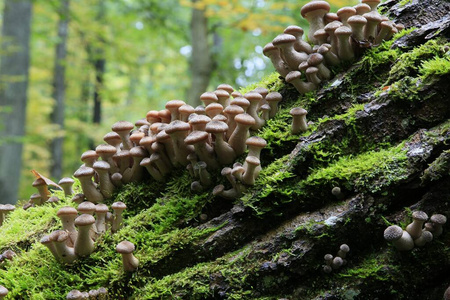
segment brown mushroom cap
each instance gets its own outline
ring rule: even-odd
[[[304,30],[300,27],[295,25],[291,25],[287,27],[286,28],[284,31],[285,34],[289,34],[295,36],[302,36],[304,34]]]
[[[356,14],[356,9],[353,7],[341,7],[337,12],[337,14],[340,19],[347,17],[347,18]]]
[[[184,101],[180,100],[171,100],[166,103],[165,108],[169,110],[178,110],[179,108],[180,107],[186,104]]]
[[[205,92],[200,96],[200,100],[202,101],[206,101],[208,103],[214,102],[218,102],[218,98],[216,94],[213,92]]]
[[[430,221],[435,224],[442,225],[444,225],[446,223],[447,219],[444,215],[440,214],[435,214],[431,216]]]
[[[177,120],[172,122],[165,128],[166,133],[171,134],[180,131],[189,131],[191,127],[189,123]]]
[[[116,247],[116,251],[121,254],[128,254],[133,253],[135,249],[135,245],[132,243],[128,241],[121,241]]]
[[[87,167],[83,166],[85,167],[81,167],[74,173],[74,177],[78,178],[83,177],[92,177],[94,174],[95,173],[93,168]]]
[[[65,177],[61,179],[58,183],[60,185],[69,184],[73,184],[75,182],[72,178],[68,177]]]
[[[64,206],[57,211],[57,215],[58,217],[70,215],[74,215],[74,216],[78,214],[78,210],[71,206]]]
[[[95,223],[95,219],[92,215],[86,214],[82,214],[75,219],[74,224],[77,226],[82,226],[91,225]],[[95,207],[94,208],[95,210]]]
[[[217,86],[217,90],[224,90],[228,92],[230,95],[234,90],[234,89],[231,85],[227,84],[219,84],[221,85]]]
[[[109,163],[105,161],[98,161],[94,163],[93,168],[93,169],[98,170],[109,170],[111,168]]]
[[[35,180],[32,184],[33,187],[45,186],[47,185],[45,181],[41,178],[39,178]]]
[[[353,24],[364,25],[367,23],[367,19],[360,15],[356,15],[352,16],[347,20],[348,24],[353,25]]]
[[[211,133],[222,133],[227,131],[229,127],[228,126],[225,122],[221,121],[213,120],[206,125],[206,132]]]
[[[125,132],[130,131],[134,128],[134,124],[130,122],[126,121],[119,121],[115,123],[114,123],[111,128],[112,128],[112,131],[117,132]]]
[[[290,44],[293,44],[297,40],[294,35],[288,34],[281,34],[279,35],[273,39],[272,44],[278,47]]]
[[[297,116],[306,115],[307,113],[308,112],[304,109],[300,107],[295,107],[290,110],[290,114],[293,116]],[[310,69],[309,67],[308,69]]]
[[[329,12],[330,8],[330,6],[327,1],[322,1],[318,0],[320,1],[312,1],[304,5],[301,9],[301,14],[303,18],[307,18],[308,14],[315,11],[322,10],[324,15]]]
[[[242,124],[245,125],[253,125],[256,123],[255,119],[248,114],[244,113],[245,114],[240,114],[236,115],[235,119],[234,119],[236,123]]]
[[[83,294],[78,290],[72,290],[66,295],[66,299],[69,300],[74,300],[83,299]]]
[[[187,145],[191,145],[196,144],[203,141],[207,141],[209,136],[209,135],[207,132],[203,131],[192,131],[184,140],[184,141]]]
[[[341,26],[335,30],[334,33],[337,36],[348,36],[348,37],[352,34],[352,30],[349,27],[345,26]]]
[[[250,146],[257,147],[263,148],[267,146],[267,144],[266,140],[260,137],[256,136],[252,136],[246,140],[246,145],[252,147]]]
[[[136,147],[131,148],[129,152],[131,157],[145,157],[149,154],[148,153],[144,148],[140,146],[136,146]]]
[[[223,112],[228,115],[234,115],[241,114],[245,112],[243,108],[241,106],[235,105],[230,105],[226,107]]]
[[[112,154],[116,153],[117,150],[116,147],[112,146],[108,144],[101,144],[96,147],[96,153],[100,155],[101,157],[104,154]]]
[[[358,15],[362,15],[371,11],[371,9],[369,5],[364,3],[358,3],[360,4],[356,4],[354,7]]]
[[[85,151],[81,156],[81,160],[84,162],[86,160],[93,159],[97,159],[99,156],[96,151],[92,150],[87,150],[89,151]]]
[[[268,57],[269,57],[275,52],[279,52],[279,50],[273,43],[269,43],[265,45],[263,49],[263,54]]]
[[[282,95],[278,92],[271,92],[266,96],[265,101],[269,102],[267,103],[273,102],[278,102],[282,100]]]
[[[193,126],[200,124],[206,124],[210,122],[211,120],[211,118],[205,115],[196,115],[189,120],[189,124],[191,124]]]
[[[428,216],[425,212],[421,211],[414,211],[412,214],[412,218],[415,220],[424,222],[428,220]]]
[[[388,241],[393,241],[397,240],[401,238],[403,234],[403,229],[400,227],[396,225],[392,225],[388,227],[387,227],[384,232],[384,239]]]
[[[79,212],[82,214],[93,214],[96,210],[96,205],[93,203],[89,201],[85,201],[81,203],[80,203],[77,208],[78,212]]]
[[[235,97],[230,103],[230,105],[235,105],[241,107],[245,110],[250,106],[250,101],[243,97]]]
[[[126,205],[126,204],[120,201],[116,202],[114,202],[111,206],[111,208],[115,211],[121,211],[125,210],[127,206]]]
[[[109,211],[108,206],[105,204],[99,203],[101,204],[96,204],[95,207],[95,212],[98,213],[105,213]]]

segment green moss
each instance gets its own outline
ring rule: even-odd
[[[276,72],[264,77],[260,82],[252,84],[240,89],[239,92],[244,95],[244,94],[253,90],[258,87],[262,87],[267,88],[270,92],[273,91],[279,91],[284,85],[283,81],[280,78],[280,74]]]
[[[425,61],[422,62],[420,67],[419,72],[422,76],[425,79],[431,76],[435,75],[440,76],[445,75],[450,73],[450,56],[446,55],[445,57],[439,57],[437,56],[432,59]]]
[[[405,166],[407,161],[406,151],[403,143],[394,147],[377,151],[369,151],[356,156],[351,156],[342,157],[337,161],[324,168],[312,170],[310,174],[305,180],[300,182],[300,189],[309,186],[313,186],[330,187],[335,185],[344,184],[350,189],[368,189],[372,192],[378,191],[384,186],[405,178],[406,172]]]

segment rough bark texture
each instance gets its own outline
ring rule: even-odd
[[[25,130],[25,122],[27,95],[29,60],[29,44],[30,34],[31,12],[32,6],[31,1],[24,1],[6,0],[4,8],[3,15],[2,38],[0,72],[0,203],[15,203],[17,199],[21,168],[22,140]]]
[[[53,97],[55,101],[55,105],[51,116],[51,120],[53,124],[57,125],[60,130],[64,129],[65,87],[66,84],[65,79],[65,70],[66,44],[68,31],[69,15],[69,0],[64,0],[61,4],[59,11],[60,19],[58,23],[58,42],[55,51],[55,60],[53,84]],[[58,179],[62,178],[63,166],[63,144],[64,140],[63,136],[58,136],[52,140],[50,147],[52,160],[51,171],[51,177]]]
[[[175,170],[166,183],[150,182],[126,186],[113,198],[127,203],[124,228],[116,234],[103,236],[97,240],[95,253],[69,267],[58,264],[45,249],[34,244],[43,234],[60,226],[53,221],[54,207],[42,214],[43,208],[14,212],[1,230],[0,251],[10,247],[19,253],[17,259],[1,267],[0,282],[9,287],[13,298],[28,298],[38,292],[46,299],[60,298],[68,292],[68,287],[84,290],[106,286],[114,299],[134,298],[141,299],[441,299],[450,282],[450,230],[447,223],[442,234],[423,247],[415,247],[412,251],[400,252],[383,239],[383,232],[390,223],[404,227],[411,221],[411,211],[423,210],[430,216],[436,212],[450,217],[450,102],[450,69],[439,68],[447,64],[450,46],[448,16],[436,17],[432,9],[439,10],[448,3],[425,0],[401,6],[388,1],[389,13],[396,16],[396,22],[410,24],[408,20],[424,19],[426,23],[415,23],[417,29],[396,40],[369,51],[355,64],[346,67],[318,91],[309,95],[299,95],[293,87],[273,76],[260,84],[283,94],[280,113],[256,134],[267,140],[268,146],[260,153],[263,169],[254,187],[249,187],[240,199],[233,201],[212,196],[210,190],[197,194],[190,191],[191,178],[186,170]],[[137,245],[135,255],[140,261],[139,269],[129,275],[121,271],[120,258],[114,251],[116,244],[125,239]],[[288,112],[294,106],[304,106],[309,112],[310,130],[302,135],[292,135],[289,130],[291,118]],[[335,255],[343,243],[350,246],[345,265],[328,273],[323,270],[325,253]],[[33,214],[49,218],[45,224],[23,232],[16,228],[23,218],[32,219]],[[345,195],[339,200],[330,191],[337,185]],[[226,184],[224,179],[212,172],[213,182]],[[422,13],[420,18],[410,17],[417,12]],[[62,285],[53,284],[56,275]],[[27,284],[21,280],[36,277]]]
[[[200,95],[206,91],[208,86],[211,74],[213,70],[213,65],[208,38],[209,38],[207,22],[207,18],[205,15],[205,11],[194,8],[192,9],[191,26],[191,39],[192,51],[190,64],[191,80],[191,84],[187,94],[187,102],[195,107],[200,104]],[[193,1],[194,5],[197,1]]]

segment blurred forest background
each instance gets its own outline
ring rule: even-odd
[[[181,99],[196,107],[200,94],[208,90],[213,91],[219,83],[228,83],[237,88],[259,81],[262,77],[274,71],[269,59],[263,56],[262,48],[290,24],[300,25],[307,31],[308,24],[300,17],[300,9],[308,1],[288,0],[279,1],[271,0],[164,0],[0,0],[1,33],[0,64],[0,203],[11,203],[17,199],[28,199],[35,190],[31,185],[35,178],[30,171],[34,169],[56,181],[65,176],[71,176],[81,163],[79,157],[85,151],[103,142],[102,136],[110,131],[110,125],[119,120],[138,121],[151,109],[162,109],[168,100]],[[343,6],[357,4],[357,0],[331,0],[332,12]]]

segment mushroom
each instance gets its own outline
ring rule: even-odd
[[[95,207],[95,212],[96,218],[95,225],[98,233],[104,233],[106,230],[106,215],[109,210],[108,209],[107,205],[103,204],[97,204]]]
[[[125,272],[131,272],[135,271],[138,267],[139,265],[139,261],[133,254],[135,248],[134,244],[128,241],[121,241],[116,247],[116,251],[122,255],[122,260],[123,268]]]
[[[133,146],[129,138],[130,131],[134,128],[134,124],[130,122],[126,121],[118,121],[112,125],[112,131],[116,132],[120,137],[122,141],[123,148],[127,150],[130,150]]]
[[[307,59],[308,54],[301,52],[297,52],[294,48],[294,43],[296,42],[296,38],[292,35],[288,34],[281,34],[275,38],[272,42],[272,44],[280,49],[281,56],[289,67],[289,68],[293,70],[297,69],[299,64]]]
[[[146,117],[147,121],[151,124],[158,122],[161,122],[161,120],[159,116],[159,112],[155,110],[151,110],[147,112]]]
[[[269,104],[266,103],[260,107],[261,117],[264,121],[266,121],[270,119],[270,113],[271,109]]]
[[[378,25],[381,21],[381,17],[377,12],[371,11],[371,12],[364,14],[363,17],[366,18],[367,22],[364,28],[364,37],[366,40],[370,40],[370,38],[375,38],[377,35],[377,27]]]
[[[116,149],[116,151],[120,151],[120,145],[122,141],[122,140],[119,135],[115,132],[112,131],[112,132],[107,133],[103,138],[104,141],[108,144],[115,147]]]
[[[122,174],[118,173],[115,173],[111,175],[111,182],[115,185],[113,186],[120,187],[123,185],[122,180]]]
[[[211,185],[212,181],[211,179],[211,175],[209,173],[206,169],[207,168],[207,164],[203,161],[198,161],[194,166],[194,173],[199,175],[201,185],[204,187]]]
[[[178,108],[180,120],[186,122],[188,121],[188,117],[195,112],[195,109],[191,105],[185,104]]]
[[[263,99],[262,95],[256,92],[249,92],[244,95],[245,98],[250,101],[250,105],[247,109],[247,113],[255,119],[255,124],[250,127],[251,130],[257,130],[261,128],[265,123],[263,119],[259,117],[258,113],[258,109]]]
[[[350,250],[349,246],[346,244],[342,244],[340,247],[339,251],[337,252],[337,256],[341,257],[343,259],[347,258],[346,257],[346,255]]]
[[[156,152],[151,154],[150,159],[150,164],[158,169],[159,173],[164,177],[170,173],[171,167],[170,162],[168,165],[163,158],[163,155],[160,154],[165,152],[162,151],[160,152]]]
[[[139,131],[135,131],[129,136],[130,140],[133,144],[134,146],[139,145],[141,139],[145,137],[146,136],[144,132]]]
[[[47,201],[49,197],[50,192],[49,194],[48,188],[46,182],[41,178],[37,178],[32,184],[32,186],[36,188],[41,196],[41,203],[43,203]]]
[[[171,113],[168,109],[164,109],[159,111],[158,110],[158,115],[161,121],[161,123],[169,124],[171,121]]]
[[[120,151],[115,154],[114,153],[113,159],[115,160],[116,164],[119,168],[118,171],[117,171],[113,173],[118,173],[123,174],[131,165],[132,160],[131,159],[130,151],[128,150],[120,150]],[[153,137],[146,137],[142,139],[140,143],[144,143],[144,144],[150,141],[151,143],[155,140],[154,139]]]
[[[329,37],[327,31],[326,33],[324,29],[318,29],[314,34],[314,38],[316,39],[317,43],[319,46],[325,43],[327,43],[328,37]]]
[[[211,120],[211,118],[205,115],[197,115],[189,119],[189,123],[191,126],[193,131],[204,131],[206,126]]]
[[[105,144],[101,144],[96,147],[96,153],[101,157],[103,161],[107,162],[110,166],[109,170],[110,174],[118,172],[119,170],[115,163],[113,159],[113,155],[115,155],[117,151],[115,147],[110,145]]]
[[[68,177],[63,177],[58,183],[63,189],[64,193],[66,197],[72,195],[74,192],[72,188],[73,184],[74,184],[74,180],[73,179]]]
[[[263,49],[263,54],[271,60],[272,64],[277,72],[283,77],[287,77],[286,76],[291,70],[281,57],[280,54],[280,49],[277,47],[272,44],[274,43],[267,43]]]
[[[428,216],[425,212],[421,211],[413,211],[412,216],[413,222],[408,225],[405,229],[410,235],[412,238],[414,240],[418,238],[422,235],[422,230],[423,224],[427,221],[428,217]]]
[[[255,183],[255,179],[258,177],[260,168],[260,161],[257,157],[248,155],[250,156],[246,157],[244,170],[245,170],[242,176],[242,182],[245,184],[250,185],[254,185]]]
[[[98,289],[98,294],[99,292],[98,299],[96,300],[106,300],[108,296],[108,292],[106,288],[102,287]]]
[[[94,175],[94,169],[89,167],[81,167],[74,173],[74,177],[78,178],[80,182],[84,195],[88,201],[95,203],[98,203],[103,202],[104,199],[102,194],[97,190],[92,180],[92,178]]]
[[[137,182],[142,180],[144,173],[144,169],[140,166],[140,162],[146,157],[148,156],[148,152],[142,147],[141,146],[137,146],[130,149],[130,154],[133,160],[133,163],[131,168],[129,168],[123,173],[122,182],[126,183],[133,182]]]
[[[156,167],[151,164],[152,161],[151,161],[150,157],[145,157],[140,163],[141,166],[146,168],[148,172],[152,177],[154,179],[157,181],[162,182],[164,181],[164,177],[161,173]]]
[[[76,209],[70,206],[64,206],[57,211],[57,216],[61,221],[63,229],[69,233],[69,237],[68,246],[73,247],[77,238],[78,233],[75,227],[74,221],[78,215],[78,213]]]
[[[377,34],[373,43],[373,44],[377,45],[381,43],[384,40],[386,40],[391,37],[390,36],[393,28],[392,22],[388,21],[383,21],[378,25],[379,29],[378,34]]]
[[[377,13],[377,6],[379,5],[380,1],[381,0],[361,0],[362,5],[363,4],[368,4],[366,5],[370,6],[370,7],[372,11]]]
[[[230,139],[229,138],[233,132],[236,127],[236,123],[234,120],[235,116],[239,114],[243,114],[245,112],[243,108],[241,106],[235,105],[229,105],[224,109],[223,113],[227,116],[228,120],[227,121],[228,129],[226,133],[226,139]]]
[[[221,104],[217,103],[212,103],[205,107],[205,112],[207,116],[211,118],[211,119],[220,114],[221,114],[224,108]]]
[[[285,34],[289,34],[292,35],[296,37],[296,41],[294,44],[294,49],[299,52],[304,52],[308,54],[312,53],[312,48],[309,43],[308,43],[302,39],[303,33],[304,35],[304,31],[301,27],[294,25],[289,25],[284,31]]]
[[[431,242],[433,239],[433,234],[429,231],[423,230],[419,238],[415,239],[414,242],[415,246],[419,247],[423,247],[426,243]]]
[[[186,156],[194,150],[192,146],[189,146],[184,143],[184,140],[188,134],[191,127],[188,123],[176,120],[170,123],[165,129],[166,133],[170,135],[172,140],[175,157],[178,163],[185,166],[189,163]]]
[[[324,20],[325,25],[330,23],[334,21],[339,21],[339,18],[337,14],[335,13],[330,13],[330,12],[326,14],[325,13]]]
[[[249,133],[249,128],[256,123],[255,119],[248,114],[240,114],[235,117],[236,127],[234,131],[231,135],[228,142],[235,151],[236,155],[240,155],[244,153],[246,148],[245,141]]]
[[[234,149],[225,141],[225,134],[228,130],[228,126],[226,123],[219,121],[212,121],[206,125],[205,131],[215,136],[214,143],[214,151],[216,154],[218,161],[222,164],[230,164],[235,160],[236,156]]]
[[[30,203],[34,205],[35,206],[41,205],[43,204],[41,200],[42,200],[41,195],[39,193],[35,193],[30,196]]]
[[[209,104],[218,102],[218,98],[216,94],[213,92],[204,92],[200,97],[200,99],[203,103],[205,108],[206,107],[209,105]]]
[[[347,21],[352,30],[352,36],[358,41],[362,41],[365,39],[364,34],[364,27],[367,23],[367,19],[364,17],[360,15],[355,15],[350,17]]]
[[[278,111],[278,105],[279,103],[282,99],[282,95],[278,92],[270,92],[265,98],[265,100],[268,104],[269,105],[271,110],[270,109],[269,117],[272,118],[275,116]]]
[[[352,35],[352,31],[349,27],[345,26],[341,26],[334,31],[334,35],[336,36],[338,43],[338,51],[337,53],[340,59],[346,61],[351,60],[355,57],[350,40],[350,36]]]
[[[89,151],[85,151],[81,156],[81,160],[84,164],[84,166],[93,168],[92,167],[94,163],[98,158],[99,156],[96,151],[92,150],[87,150]]]
[[[41,238],[40,243],[48,248],[54,257],[58,262],[62,260],[61,259],[57,251],[56,250],[53,240],[50,237],[50,235],[46,235]]]
[[[341,267],[344,263],[343,259],[342,258],[338,256],[338,257],[333,258],[332,262],[331,263],[331,268],[333,269],[337,269]]]
[[[295,107],[290,110],[290,114],[291,114],[293,118],[292,122],[291,131],[292,134],[296,134],[307,131],[308,127],[306,119],[307,111],[304,109],[300,107]]]
[[[314,53],[310,55],[309,56],[307,62],[309,66],[317,67],[319,71],[319,76],[323,79],[329,79],[331,76],[331,71],[323,64],[324,58],[320,53]]]
[[[319,1],[312,1],[304,5],[301,9],[301,13],[302,17],[306,19],[310,26],[308,36],[309,41],[315,44],[318,44],[314,37],[314,33],[318,30],[324,28],[324,16],[328,13],[330,9],[330,5],[325,1],[317,0]]]
[[[443,231],[443,225],[446,223],[447,219],[444,215],[440,214],[435,214],[431,216],[430,221],[432,222],[433,226],[433,231],[431,231],[435,237],[437,237],[441,235]]]
[[[446,290],[444,294],[444,300],[450,300],[450,285]]]
[[[109,173],[110,173],[110,165],[108,162],[104,161],[98,161],[94,163],[93,168],[97,173],[99,178],[99,183],[100,191],[105,198],[111,198],[112,195],[114,191],[115,187],[111,181]]]
[[[352,16],[353,16],[356,14],[356,10],[354,7],[350,7],[346,6],[348,7],[344,7],[340,8],[337,12],[337,15],[344,26],[348,26],[347,20]]]
[[[159,149],[159,145],[155,145],[155,147],[152,146],[152,152],[154,148],[156,150],[155,151],[161,155],[161,158],[167,166],[177,166],[179,165],[175,158],[175,153],[173,144],[172,140],[165,130],[161,130],[156,136],[156,139],[157,143],[163,145],[164,151],[159,151],[162,149]]]
[[[392,243],[397,250],[402,251],[408,251],[414,248],[414,242],[410,235],[407,231],[405,231],[400,227],[396,225],[392,225],[392,226],[387,227],[384,232],[384,239]]]
[[[122,214],[123,212],[126,208],[126,204],[122,202],[118,201],[119,202],[114,202],[111,207],[113,209],[114,213],[114,219],[112,225],[111,231],[114,233],[121,229],[123,225],[123,219]]]
[[[338,21],[333,21],[324,27],[325,33],[326,31],[330,38],[331,49],[330,49],[332,53],[338,54],[338,42],[335,32],[338,28],[343,26],[344,25],[340,22]]]
[[[301,79],[301,75],[300,71],[292,71],[285,77],[286,82],[291,83],[297,90],[300,94],[302,94],[315,90],[317,86],[314,83],[310,82],[305,82]]]
[[[69,264],[73,263],[77,258],[77,256],[74,251],[74,248],[68,246],[67,243],[69,240],[69,233],[66,231],[62,230],[58,230],[53,232],[50,236],[50,238],[53,242],[57,253],[60,258],[62,263]]]
[[[230,93],[227,91],[223,89],[217,89],[217,90],[213,92],[215,93],[218,99],[218,104],[222,105],[223,108],[227,107],[229,104]]]
[[[9,293],[8,289],[1,285],[0,286],[0,299],[2,299]]]
[[[78,228],[78,235],[74,247],[75,254],[81,257],[85,257],[90,255],[94,250],[94,242],[90,235],[90,231],[92,226],[95,222],[95,218],[91,215],[87,214],[82,214],[75,219],[74,223]]]
[[[209,134],[204,131],[192,131],[184,140],[184,144],[194,146],[195,152],[200,160],[204,161],[210,168],[215,169],[219,167],[218,163],[215,157],[213,148],[206,142],[209,140]]]
[[[180,107],[186,104],[184,101],[180,100],[171,100],[166,103],[165,107],[171,114],[171,121],[180,120],[179,107]]]
[[[242,96],[238,96],[240,97],[235,97],[230,103],[230,105],[235,105],[239,106],[244,109],[244,111],[245,113],[250,105],[250,102],[245,98]]]
[[[360,3],[353,6],[355,8],[356,12],[357,15],[361,15],[361,16],[371,11],[371,7],[367,4],[363,3]]]
[[[81,291],[77,290],[72,290],[66,295],[66,299],[69,300],[80,300],[84,299],[83,297],[83,293]]]
[[[345,196],[342,192],[340,187],[333,187],[331,192],[338,200],[342,200],[346,197]]]
[[[79,193],[75,194],[72,198],[72,202],[73,202],[77,204],[79,204],[85,200],[85,197],[83,193]]]

